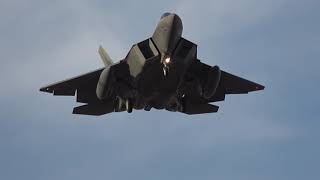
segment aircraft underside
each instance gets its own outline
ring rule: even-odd
[[[40,90],[58,95],[77,96],[77,102],[85,104],[74,108],[73,114],[97,115],[101,115],[113,112],[117,112],[126,111],[130,113],[133,109],[150,111],[152,108],[159,109],[165,109],[169,111],[180,112],[187,114],[197,114],[217,112],[219,107],[211,103],[224,100],[226,94],[241,94],[264,89],[263,86],[236,76],[221,70],[218,66],[210,66],[201,62],[197,57],[197,45],[181,37],[182,31],[182,24],[181,20],[177,15],[169,13],[162,17],[152,37],[133,45],[126,57],[117,63],[113,63],[105,50],[100,46],[99,53],[104,63],[105,67],[89,73],[41,88]]]

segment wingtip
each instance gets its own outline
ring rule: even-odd
[[[258,85],[255,87],[256,91],[264,90],[265,88],[266,87],[262,85]]]
[[[42,92],[53,93],[53,90],[47,87],[43,87],[38,90]]]

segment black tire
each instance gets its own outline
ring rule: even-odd
[[[127,102],[127,111],[128,113],[132,113],[133,109],[133,105],[132,100],[128,99]]]

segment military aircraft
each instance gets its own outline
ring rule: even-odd
[[[76,101],[85,104],[73,109],[73,114],[92,115],[101,115],[113,112],[119,112],[126,111],[130,114],[133,109],[150,111],[152,108],[184,113],[190,115],[195,114],[210,113],[217,112],[219,107],[210,103],[224,100],[226,94],[245,94],[252,91],[263,90],[264,86],[236,76],[222,70],[217,66],[212,66],[202,63],[197,57],[197,45],[190,41],[182,37],[183,24],[180,18],[177,14],[171,13],[164,13],[161,18],[152,36],[152,37],[133,45],[126,57],[118,62],[114,63],[104,49],[100,46],[98,51],[104,63],[104,67],[100,69],[66,80],[43,87],[40,91],[51,93],[54,95],[69,96],[76,96]]]

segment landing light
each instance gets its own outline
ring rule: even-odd
[[[166,64],[170,63],[171,60],[170,57],[166,57],[168,58],[165,58],[165,62]]]

